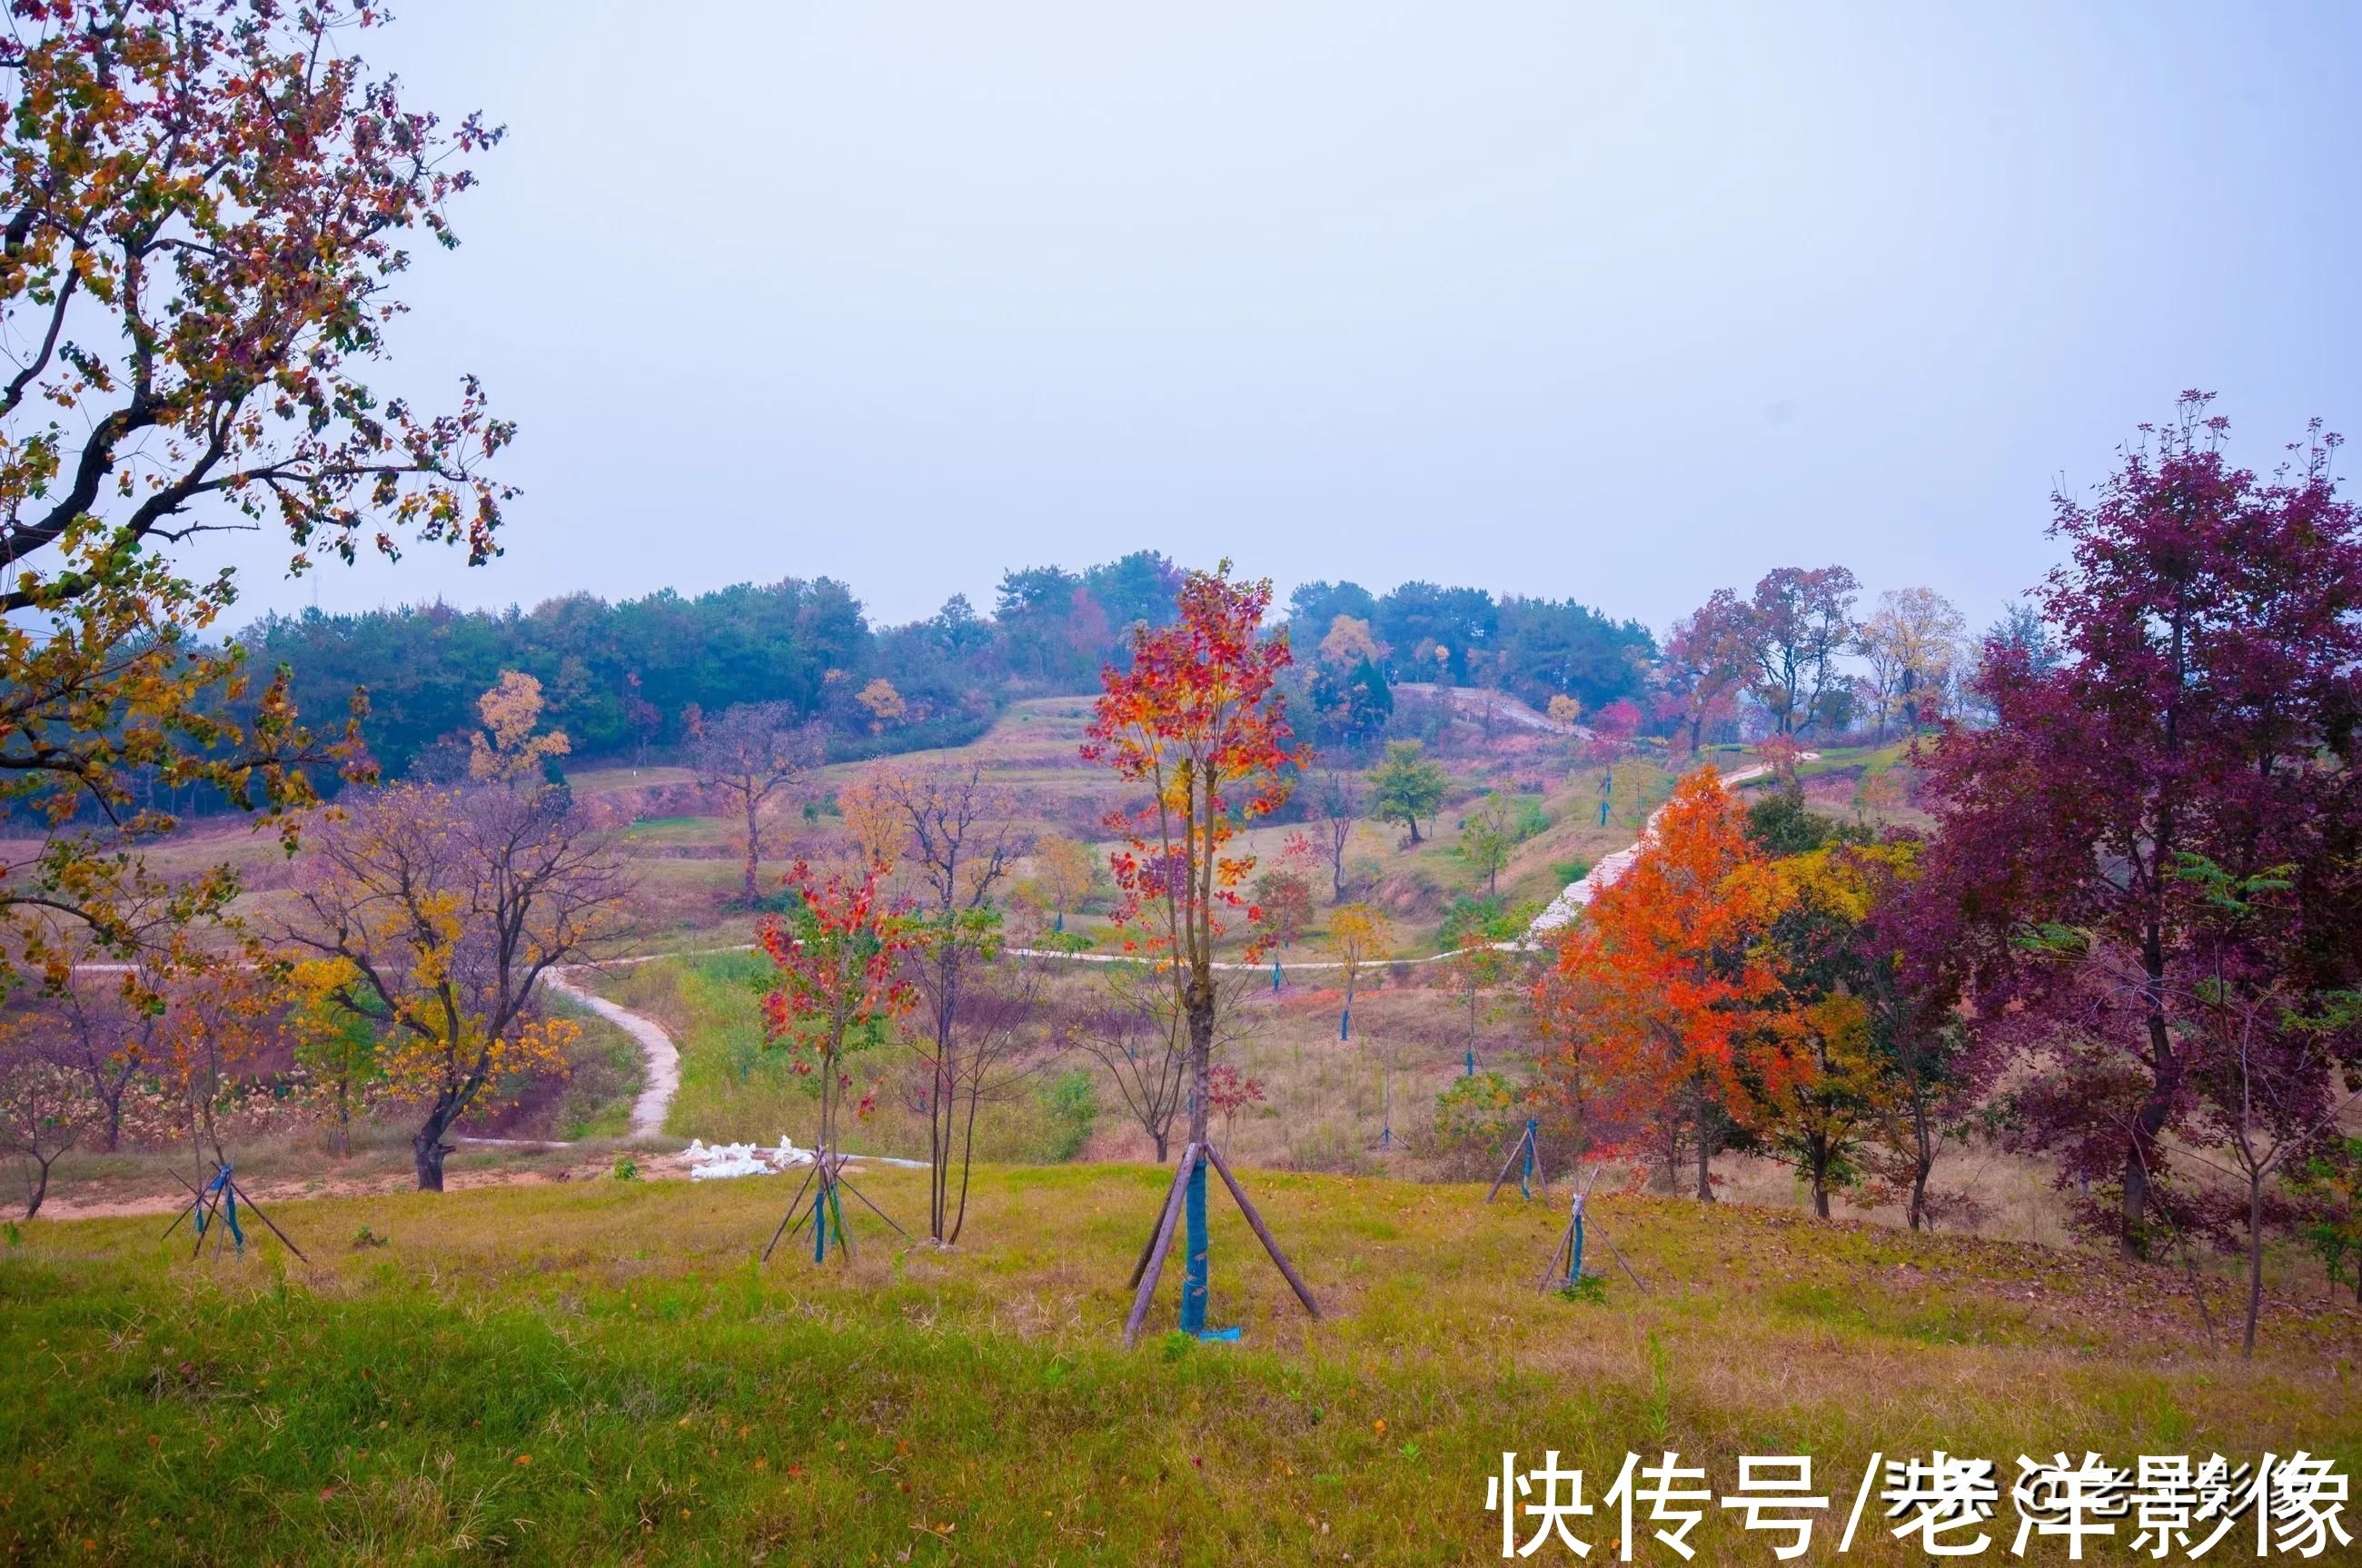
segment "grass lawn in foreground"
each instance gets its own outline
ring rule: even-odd
[[[1330,1315],[1308,1323],[1233,1212],[1216,1204],[1214,1321],[1244,1327],[1240,1343],[1196,1343],[1171,1334],[1177,1257],[1140,1349],[1120,1347],[1126,1277],[1169,1178],[1148,1166],[983,1170],[965,1245],[949,1254],[906,1248],[864,1210],[847,1267],[783,1248],[767,1267],[753,1258],[794,1190],[785,1176],[708,1184],[580,1182],[279,1204],[272,1213],[313,1256],[308,1267],[263,1241],[240,1260],[193,1262],[153,1218],[34,1222],[0,1251],[0,1559],[33,1562],[800,1562],[1428,1563],[1499,1560],[1499,1524],[1483,1507],[1502,1451],[1559,1449],[1596,1500],[1628,1451],[1677,1450],[1728,1493],[1739,1454],[1810,1453],[1834,1506],[1813,1555],[1832,1547],[1867,1457],[1949,1451],[1994,1460],[2003,1492],[1992,1552],[2007,1553],[2015,1456],[2092,1450],[2127,1466],[2142,1452],[2328,1453],[2350,1474],[2362,1460],[2353,1376],[2362,1318],[2322,1297],[2273,1310],[2255,1364],[2212,1353],[2175,1274],[2033,1249],[1634,1195],[1595,1199],[1596,1213],[1652,1289],[1611,1278],[1604,1303],[1571,1302],[1534,1289],[1563,1216],[1559,1204],[1481,1203],[1482,1188],[1254,1172],[1248,1183]],[[1772,1562],[1772,1536],[1743,1536],[1714,1507],[1693,1535],[1703,1562]],[[856,1179],[906,1225],[923,1212],[923,1173],[877,1169]],[[1848,1561],[1921,1562],[1879,1529],[1858,1540]],[[1606,1511],[1590,1521],[1595,1563],[1616,1531]],[[2227,1345],[2236,1337],[2226,1291],[2210,1303]],[[1637,1561],[1679,1561],[1644,1533]],[[2030,1560],[2066,1561],[2063,1542],[2041,1540]]]

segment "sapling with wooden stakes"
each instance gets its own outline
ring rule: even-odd
[[[1319,1306],[1209,1139],[1210,1075],[1218,999],[1213,955],[1234,915],[1243,917],[1249,935],[1246,962],[1258,962],[1266,935],[1256,911],[1241,892],[1255,859],[1227,851],[1243,823],[1268,814],[1284,801],[1308,756],[1296,744],[1275,683],[1292,659],[1284,630],[1266,636],[1261,628],[1273,593],[1268,580],[1232,582],[1227,560],[1212,573],[1192,572],[1180,591],[1177,621],[1164,627],[1134,626],[1130,668],[1107,667],[1082,754],[1151,791],[1147,803],[1109,818],[1125,845],[1111,857],[1125,949],[1149,960],[1172,990],[1188,1033],[1189,1134],[1160,1218],[1131,1279],[1136,1297],[1126,1322],[1126,1342],[1136,1342],[1176,1227],[1186,1219],[1187,1274],[1178,1320],[1182,1332],[1204,1335],[1209,1270],[1206,1188],[1209,1165],[1215,1170],[1308,1312],[1318,1318]]]
[[[800,861],[786,881],[796,900],[792,912],[767,920],[758,933],[759,945],[775,966],[776,984],[763,1000],[766,1044],[784,1051],[798,1076],[818,1075],[820,1115],[811,1169],[761,1256],[767,1262],[783,1237],[811,1225],[814,1262],[825,1261],[833,1241],[841,1258],[851,1254],[841,1198],[847,1191],[907,1239],[908,1232],[844,1178],[839,1127],[843,1097],[852,1081],[843,1066],[848,1048],[876,1038],[887,1023],[913,1010],[918,994],[903,971],[905,960],[924,940],[920,924],[908,911],[887,903],[881,892],[882,869],[873,863],[856,878],[838,874],[822,880]],[[865,1099],[855,1113],[866,1117],[870,1102]]]
[[[1586,1231],[1597,1236],[1637,1286],[1646,1295],[1649,1288],[1595,1219],[1587,1214],[1587,1198],[1605,1165],[1595,1165],[1588,1175],[1573,1182],[1568,1223],[1544,1268],[1538,1288],[1547,1292],[1559,1280],[1559,1288],[1573,1290],[1583,1277]],[[1568,1259],[1562,1279],[1558,1271],[1561,1257]]]
[[[1534,1183],[1547,1187],[1540,1155],[1537,1120],[1529,1119],[1513,1143],[1500,1172],[1488,1190],[1485,1202],[1490,1204],[1514,1171],[1518,1172],[1521,1195],[1530,1200]]]

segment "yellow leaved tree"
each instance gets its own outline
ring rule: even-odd
[[[418,1187],[441,1190],[448,1130],[469,1110],[510,1098],[536,1077],[562,1071],[579,1026],[546,1011],[543,985],[553,968],[586,956],[620,928],[628,888],[609,833],[557,789],[458,790],[407,783],[377,793],[321,833],[283,935],[312,961],[301,968],[310,1008],[373,1021],[381,1034],[376,1063],[387,1094],[424,1108],[413,1142]]]
[[[535,734],[545,705],[541,682],[528,673],[503,671],[497,684],[479,698],[477,707],[483,729],[470,734],[469,775],[476,781],[505,783],[539,778],[546,760],[570,753],[570,741],[562,730]]]

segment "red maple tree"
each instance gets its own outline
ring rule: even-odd
[[[1179,591],[1177,620],[1163,627],[1133,626],[1129,668],[1107,667],[1082,755],[1151,791],[1146,803],[1107,819],[1127,846],[1111,857],[1125,949],[1153,960],[1168,974],[1188,1035],[1190,1104],[1188,1275],[1181,1326],[1192,1331],[1203,1327],[1207,1247],[1202,1154],[1213,1096],[1209,1080],[1217,1005],[1213,964],[1217,943],[1242,919],[1248,928],[1247,960],[1259,956],[1268,933],[1241,889],[1255,858],[1229,849],[1244,823],[1278,808],[1308,757],[1296,744],[1276,684],[1292,659],[1285,631],[1263,632],[1273,592],[1269,580],[1233,582],[1227,559],[1213,573],[1191,572]]]
[[[1710,1199],[1709,1160],[1726,1122],[1738,1051],[1769,988],[1767,977],[1749,960],[1744,917],[1722,891],[1730,874],[1761,856],[1744,834],[1743,814],[1710,767],[1683,777],[1628,873],[1599,892],[1562,941],[1556,963],[1532,992],[1536,1023],[1547,1043],[1540,1061],[1542,1091],[1568,1109],[1582,1110],[1594,1144],[1616,1142],[1615,1127],[1654,1141],[1669,1165],[1684,1146],[1696,1157],[1697,1196]]]
[[[767,1042],[788,1052],[791,1068],[800,1075],[821,1074],[821,1112],[817,1148],[823,1163],[837,1153],[835,1122],[843,1093],[852,1086],[843,1063],[850,1039],[874,1035],[889,1022],[911,1011],[917,993],[904,975],[903,958],[921,944],[922,934],[915,920],[881,895],[882,872],[873,864],[857,878],[833,873],[824,881],[800,861],[786,879],[798,902],[792,913],[767,919],[758,932],[758,944],[776,966],[776,986],[764,999],[762,1013]],[[859,1109],[865,1116],[871,1103],[866,1098]]]

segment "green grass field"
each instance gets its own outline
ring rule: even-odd
[[[2326,1452],[2351,1471],[2362,1456],[2353,1373],[2362,1319],[2323,1299],[2272,1309],[2257,1363],[2207,1353],[2197,1310],[2171,1273],[1994,1243],[1649,1197],[1605,1198],[1595,1210],[1651,1289],[1611,1278],[1603,1303],[1570,1302],[1534,1288],[1563,1213],[1556,1204],[1481,1203],[1482,1189],[1257,1172],[1247,1179],[1328,1312],[1309,1323],[1227,1207],[1216,1208],[1214,1320],[1244,1328],[1235,1345],[1174,1336],[1171,1274],[1140,1349],[1122,1348],[1123,1283],[1167,1181],[1147,1166],[984,1171],[966,1246],[951,1254],[908,1249],[863,1212],[851,1265],[754,1257],[792,1191],[786,1177],[715,1184],[586,1182],[278,1205],[310,1266],[261,1242],[243,1259],[192,1261],[153,1218],[37,1223],[0,1248],[0,1539],[9,1561],[34,1562],[1447,1562],[1498,1560],[1499,1527],[1482,1504],[1503,1450],[1558,1449],[1604,1492],[1625,1452],[1676,1449],[1729,1491],[1738,1454],[1810,1452],[1842,1510],[1871,1452],[1992,1457],[2004,1478],[1997,1555],[2013,1526],[2005,1492],[2017,1453]],[[1695,1535],[1702,1562],[1771,1561],[1768,1537],[1742,1538],[1713,1509]],[[863,1187],[905,1221],[923,1208],[919,1172],[877,1171]],[[1848,1560],[1919,1562],[1878,1530]],[[1676,1561],[1645,1539],[1639,1561]]]

